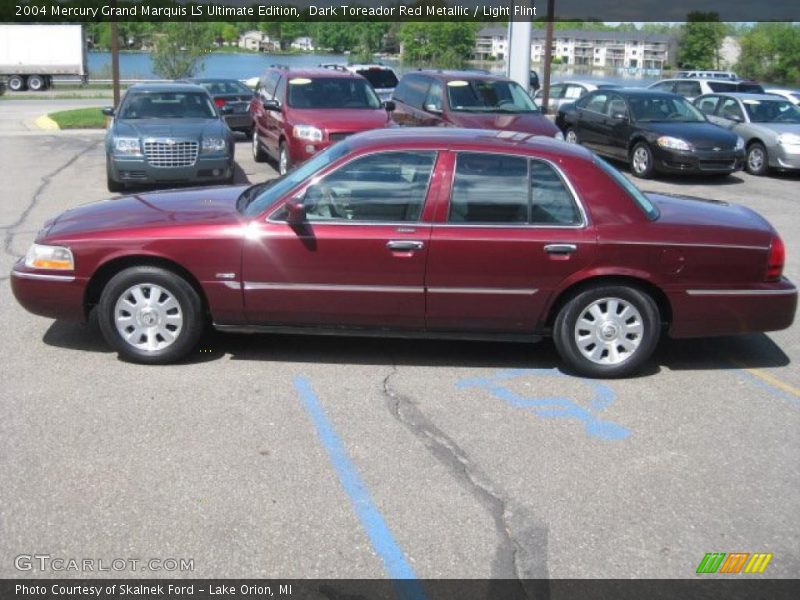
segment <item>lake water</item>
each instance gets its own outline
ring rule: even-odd
[[[314,67],[322,63],[347,63],[348,56],[338,54],[306,54],[280,55],[245,53],[216,53],[207,55],[203,62],[203,68],[197,76],[229,78],[242,80],[261,75],[271,64],[283,64],[295,67]],[[640,86],[656,81],[656,77],[634,72],[609,74],[602,71],[576,71],[575,67],[553,65],[552,81],[574,79],[612,83],[618,83],[630,86]],[[120,54],[120,76],[122,80],[139,79],[159,79],[153,71],[150,54],[142,52],[125,52]],[[111,55],[107,52],[90,52],[88,56],[90,79],[111,79]],[[385,59],[383,62],[394,67],[400,73],[413,68]],[[503,66],[497,63],[492,63],[483,68],[499,74],[503,74]]]

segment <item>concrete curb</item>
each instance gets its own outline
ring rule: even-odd
[[[60,130],[59,125],[47,115],[43,115],[34,120],[34,124],[40,129],[50,131]]]

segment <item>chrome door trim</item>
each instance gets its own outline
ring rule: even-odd
[[[793,287],[790,289],[770,290],[760,289],[687,289],[686,293],[691,296],[774,296],[793,295],[797,293],[797,289]]]
[[[509,288],[494,288],[472,287],[428,287],[427,290],[429,293],[452,294],[487,294],[510,295],[533,295],[537,293],[539,289]]]
[[[75,276],[68,275],[43,274],[39,273],[23,272],[15,270],[11,270],[11,276],[24,279],[41,280],[59,282],[72,282],[76,280]]]
[[[420,286],[394,286],[360,285],[319,284],[259,282],[245,281],[242,288],[247,291],[265,290],[286,291],[330,291],[380,293],[424,293],[424,287]]]

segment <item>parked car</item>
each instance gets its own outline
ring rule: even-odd
[[[737,81],[722,79],[681,78],[661,80],[647,87],[652,90],[675,93],[691,100],[703,94],[719,92],[735,92],[764,93],[763,87],[755,81]]]
[[[538,90],[533,97],[534,102],[544,113],[556,112],[562,105],[572,103],[587,93],[599,89],[617,89],[623,86],[611,83],[600,83],[580,81],[564,81],[555,83],[550,88],[548,107],[543,107],[543,89]]]
[[[684,70],[676,72],[675,76],[677,78],[691,78],[712,79],[716,79],[739,80],[739,78],[735,72],[718,70]]]
[[[380,63],[374,64],[357,64],[349,65],[328,63],[320,65],[322,68],[343,69],[362,76],[371,84],[381,100],[386,101],[390,100],[393,92],[398,82],[397,76],[393,69]]]
[[[208,91],[217,107],[230,106],[230,112],[223,117],[231,130],[243,133],[249,137],[253,130],[253,122],[250,113],[250,103],[254,95],[253,91],[240,81],[233,79],[190,79],[189,82],[200,85]]]
[[[395,110],[392,115],[393,120],[401,126],[442,126],[507,130],[561,138],[562,134],[554,124],[541,114],[524,88],[510,79],[474,71],[447,71],[421,70],[407,73],[402,77],[394,93]]]
[[[744,139],[746,150],[745,169],[755,175],[764,175],[772,168],[788,170],[800,170],[800,109],[788,100],[773,95],[763,94],[712,94],[696,98],[695,105],[706,115],[709,120],[730,130]]]
[[[105,138],[107,185],[110,192],[122,191],[127,184],[147,184],[199,182],[208,183],[232,183],[234,175],[234,136],[222,118],[230,109],[224,106],[218,110],[205,88],[196,85],[182,83],[139,84],[129,87],[118,109],[104,108],[103,113],[114,118]]]
[[[538,74],[536,71],[531,69],[530,71],[529,84],[529,93],[532,95],[536,93],[540,88],[540,79]]]
[[[765,93],[770,94],[777,95],[782,97],[790,101],[795,105],[800,105],[800,90],[784,89],[769,88],[765,89]]]
[[[695,172],[718,174],[729,174],[741,169],[744,158],[744,142],[741,137],[707,121],[704,115],[686,100],[678,95],[639,89],[619,89],[615,90],[597,90],[584,96],[575,103],[563,106],[557,115],[556,124],[563,130],[567,142],[580,143],[602,155],[629,163],[632,173],[638,177],[647,178],[658,172],[674,173]]]
[[[127,360],[151,364],[178,361],[192,353],[206,322],[223,331],[419,336],[531,341],[550,335],[567,366],[581,375],[604,377],[631,375],[643,367],[664,331],[677,338],[733,334],[784,329],[793,323],[797,300],[796,286],[783,277],[784,245],[773,227],[751,210],[732,204],[642,193],[620,173],[588,150],[539,136],[466,129],[400,128],[358,134],[321,152],[283,178],[255,185],[152,193],[78,206],[45,223],[27,254],[14,265],[10,278],[14,296],[29,312],[57,319],[84,319],[94,310],[105,339]]]
[[[391,102],[381,102],[371,85],[362,77],[344,70],[333,70],[324,68],[308,69],[294,69],[275,67],[269,69],[261,79],[250,108],[254,123],[252,146],[254,160],[264,163],[270,155],[277,160],[279,172],[282,176],[296,165],[305,161],[330,145],[355,133],[378,128],[395,127],[389,116],[395,105]]]

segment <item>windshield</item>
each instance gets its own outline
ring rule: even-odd
[[[361,69],[356,72],[367,80],[375,89],[388,88],[392,88],[396,87],[398,80],[394,73],[391,69],[377,68],[372,68],[368,69]]]
[[[607,162],[595,155],[594,160],[599,167],[614,179],[616,183],[621,186],[643,211],[650,220],[654,220],[658,218],[659,212],[655,205],[649,200],[645,194],[641,191],[627,178]]]
[[[750,121],[754,123],[800,123],[800,110],[787,100],[755,100],[745,99],[743,103],[748,114]]]
[[[537,111],[533,102],[523,88],[514,82],[508,81],[474,80],[454,80],[447,83],[448,98],[451,110],[458,112],[530,112]]]
[[[207,94],[194,92],[150,92],[128,94],[119,114],[120,119],[174,119],[178,118],[209,119],[217,118],[216,109]]]
[[[706,122],[705,116],[686,99],[666,96],[630,96],[629,103],[635,122],[658,122],[662,121],[679,122]]]
[[[237,208],[245,215],[250,216],[259,214],[284,195],[299,185],[312,175],[349,152],[351,148],[347,142],[340,142],[330,147],[285,175],[265,184],[263,188],[254,190],[259,194],[254,194],[252,199],[243,203],[237,203]],[[254,186],[244,191],[243,195],[254,189]]]
[[[289,80],[288,103],[291,107],[302,109],[332,109],[343,108],[366,109],[376,109],[381,107],[381,103],[370,84],[359,78],[309,78],[297,77]]]
[[[235,80],[228,80],[226,81],[200,81],[199,84],[209,91],[212,96],[217,95],[225,95],[234,94],[247,95],[249,96],[253,94],[253,91],[240,82]]]

